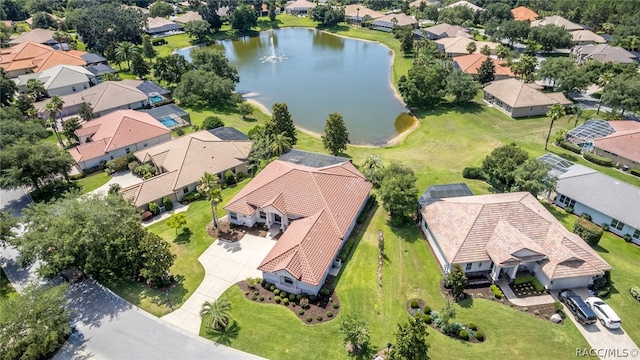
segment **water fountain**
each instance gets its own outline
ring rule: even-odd
[[[273,63],[282,62],[285,58],[286,60],[286,56],[283,54],[277,55],[273,39],[273,31],[270,36],[270,51],[269,55],[266,55],[260,58],[262,63],[267,63],[265,62]]]

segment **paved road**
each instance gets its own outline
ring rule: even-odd
[[[4,211],[10,211],[16,216],[20,216],[21,212],[24,207],[31,202],[31,199],[27,193],[22,189],[15,189],[13,190],[0,190],[0,208]]]

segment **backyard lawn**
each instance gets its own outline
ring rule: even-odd
[[[76,181],[76,183],[81,189],[81,193],[85,194],[98,188],[105,184],[110,180],[112,176],[107,174],[103,171],[93,174]]]
[[[196,289],[204,277],[204,270],[197,258],[215,241],[206,233],[206,227],[211,221],[212,216],[209,201],[198,201],[190,204],[189,208],[186,213],[187,217],[187,225],[176,233],[175,229],[169,228],[166,224],[166,220],[158,222],[148,227],[149,230],[161,236],[170,243],[172,251],[177,257],[171,271],[178,282],[169,292],[152,289],[142,284],[132,281],[109,285],[110,289],[130,302],[159,317],[164,315],[181,306]],[[250,180],[245,180],[235,186],[223,190],[222,194],[225,204],[247,184]],[[226,211],[219,206],[218,213],[219,217],[225,216]]]

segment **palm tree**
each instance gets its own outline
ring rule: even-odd
[[[551,133],[554,122],[560,118],[561,117],[565,115],[565,108],[561,104],[555,103],[549,109],[546,115],[550,117],[551,117],[551,121],[548,133],[546,140],[544,149],[547,150],[547,148]]]
[[[466,47],[466,49],[470,55],[471,54],[474,53],[477,49],[476,43],[472,41],[473,42],[468,43]]]
[[[496,49],[496,54],[498,58],[499,59],[503,59],[507,57],[509,53],[509,49],[506,45],[502,44],[499,44]]]
[[[58,30],[54,32],[52,38],[57,42],[60,47],[61,51],[63,49],[62,47],[62,43],[66,37],[64,32]]]
[[[603,93],[604,96],[604,92],[606,87],[613,79],[615,75],[611,72],[605,72],[604,74],[600,75],[596,81],[596,84],[602,89]],[[599,103],[596,114],[599,114],[599,112],[602,102],[602,97],[601,95],[599,102]]]
[[[212,189],[219,186],[219,180],[218,176],[210,173],[205,173],[198,181],[197,191],[203,195],[203,196],[208,197]]]
[[[274,136],[272,139],[271,146],[272,153],[276,155],[280,155],[285,152],[291,148],[291,139],[284,132]]]
[[[377,155],[368,155],[364,162],[363,161],[362,167],[365,169],[370,169],[377,170],[382,168],[383,167],[383,163],[379,156]]]
[[[584,115],[583,112],[582,108],[578,107],[580,106],[575,106],[574,109],[574,113],[573,118],[575,119],[574,128],[577,127],[579,121],[582,117]]]
[[[212,188],[209,193],[209,197],[212,210],[213,223],[216,228],[218,227],[217,216],[217,210],[218,206],[222,203],[223,199],[223,198],[220,186],[219,186]]]
[[[133,57],[133,53],[137,50],[136,46],[132,43],[127,41],[123,41],[118,44],[115,51],[116,53],[116,58],[121,62],[123,61],[127,63],[128,68],[130,71],[130,62]]]
[[[50,99],[50,101],[45,105],[44,109],[49,115],[49,121],[58,139],[60,146],[64,147],[63,141],[57,127],[57,123],[55,118],[58,113],[61,112],[64,102],[59,96],[55,95]]]
[[[207,302],[203,303],[202,308],[200,312],[200,316],[207,321],[207,325],[211,328],[215,330],[221,330],[225,329],[228,325],[231,318],[230,312],[232,307],[230,302],[225,298],[220,298],[212,302]]]

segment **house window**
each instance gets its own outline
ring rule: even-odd
[[[185,186],[183,189],[183,193],[186,194],[190,191],[189,190],[188,186]]]
[[[144,142],[143,147],[147,147],[148,145],[149,144],[145,143]]]
[[[508,106],[508,104],[505,108],[506,111],[511,111],[512,110],[511,106]]]
[[[126,148],[125,150],[127,154],[131,152],[130,148]]]
[[[501,107],[503,106],[503,102],[499,100],[496,100],[496,104]]]
[[[233,220],[237,220],[237,214],[233,212],[229,212],[229,217]]]
[[[575,200],[572,199],[563,195],[560,195],[560,197],[559,202],[566,207],[572,207],[572,209],[575,205]]]
[[[634,234],[631,236],[636,239],[640,239],[640,230],[635,230]]]
[[[262,211],[260,211],[259,214],[260,219],[264,219],[262,220],[266,219],[266,213]]]
[[[287,284],[293,285],[293,281],[292,279],[288,277],[284,277],[284,282]]]
[[[465,270],[467,271],[471,270],[472,266],[472,263],[467,263],[466,266]]]
[[[72,86],[72,91],[75,92],[76,91],[76,87],[74,86]]]
[[[87,88],[86,84],[83,84],[83,89],[87,89]]]
[[[615,219],[612,219],[611,224],[610,224],[612,228],[614,228],[618,230],[622,230],[625,225],[625,224]]]

